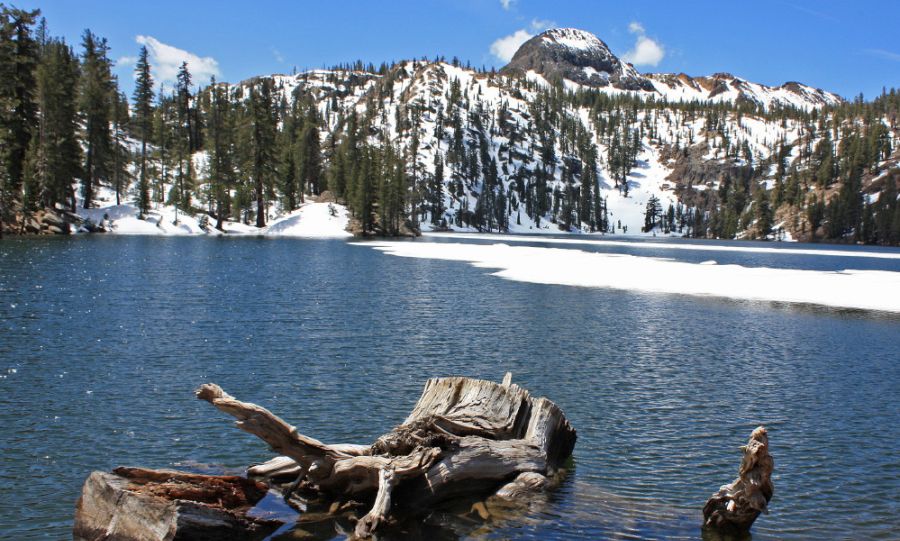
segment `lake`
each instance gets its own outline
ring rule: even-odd
[[[199,384],[213,381],[240,399],[264,405],[310,435],[327,442],[368,443],[405,419],[429,376],[461,375],[499,380],[510,370],[515,382],[558,403],[579,433],[571,470],[559,491],[532,513],[486,524],[447,523],[432,538],[617,539],[699,539],[702,505],[712,492],[735,477],[743,445],[755,425],[767,425],[776,468],[770,514],[760,517],[753,529],[754,540],[849,539],[896,539],[900,519],[900,316],[882,312],[542,284],[501,279],[464,262],[400,257],[339,240],[93,236],[1,240],[0,251],[0,538],[21,540],[68,538],[80,486],[90,471],[121,465],[240,470],[272,456],[261,441],[234,428],[230,419],[192,396]],[[643,246],[639,242],[571,247],[584,250],[789,269],[900,271],[900,260],[789,253],[704,252]],[[712,243],[721,246],[773,246],[760,243]],[[805,247],[852,252],[858,248]],[[451,242],[435,237],[413,242]],[[452,242],[494,242],[453,238]]]

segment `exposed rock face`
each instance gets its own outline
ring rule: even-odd
[[[281,522],[250,517],[245,513],[265,495],[268,489],[265,485],[241,477],[201,475],[170,471],[129,468],[116,468],[113,473],[93,472],[86,481],[77,504],[73,536],[76,541],[159,541],[218,540],[255,541],[263,539],[281,526]]]
[[[709,159],[705,156],[708,152],[708,147],[704,144],[677,151],[671,147],[666,147],[660,155],[672,170],[666,178],[671,181],[679,191],[693,187],[713,187],[727,181],[748,183],[754,176],[755,171],[752,166],[736,163],[732,160]]]
[[[571,28],[559,28],[545,31],[524,43],[515,54],[509,64],[502,69],[500,73],[523,74],[533,70],[549,81],[564,79],[586,86],[597,87],[610,87],[623,90],[636,90],[655,91],[652,83],[641,75],[630,65],[623,62],[611,52],[605,43],[589,32]]]

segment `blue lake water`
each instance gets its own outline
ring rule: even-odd
[[[236,471],[272,456],[263,443],[231,426],[232,421],[192,395],[199,383],[215,382],[240,399],[264,405],[297,426],[301,432],[329,442],[369,443],[405,418],[429,376],[462,375],[498,380],[510,370],[514,381],[560,405],[579,434],[571,472],[550,501],[527,514],[472,527],[448,525],[441,538],[622,539],[699,539],[700,510],[707,496],[735,477],[742,445],[755,425],[767,425],[776,466],[771,511],[754,525],[754,540],[847,539],[896,539],[900,523],[900,317],[884,314],[503,281],[465,263],[396,257],[341,241],[87,236],[76,238],[3,239],[0,249],[0,539],[69,538],[75,500],[89,471],[124,465],[163,467],[209,464]],[[900,260],[645,248],[636,246],[578,246],[572,248],[747,265],[836,270],[850,268],[900,271]]]

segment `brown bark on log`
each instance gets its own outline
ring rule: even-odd
[[[231,476],[213,476],[134,468],[117,468],[113,473],[93,472],[86,481],[77,504],[73,535],[75,541],[159,541],[218,540],[255,541],[263,539],[281,526],[282,522],[249,517],[247,513],[269,490],[265,485],[241,477]]]
[[[452,497],[500,489],[504,498],[524,498],[529,490],[545,490],[547,477],[554,475],[574,448],[576,434],[559,408],[546,398],[533,398],[527,391],[512,383],[508,373],[502,384],[465,378],[441,378],[428,380],[420,398],[405,422],[369,446],[329,445],[298,433],[295,428],[260,406],[238,401],[213,384],[202,385],[196,395],[238,419],[238,427],[259,437],[284,456],[251,468],[249,473],[270,478],[296,476],[306,491],[324,494],[338,501],[352,499],[374,501],[372,509],[357,525],[356,534],[363,538],[391,521],[390,514],[394,508],[418,510]]]
[[[708,500],[704,508],[704,527],[725,531],[747,532],[761,512],[766,513],[768,504],[774,492],[771,476],[775,464],[768,450],[768,438],[766,429],[761,426],[753,430],[747,445],[741,447],[743,457],[739,471],[739,477],[729,484],[724,486]]]

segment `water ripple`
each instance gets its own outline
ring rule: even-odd
[[[124,464],[166,468],[187,461],[238,470],[271,454],[261,442],[234,429],[228,419],[192,397],[195,386],[213,380],[240,398],[268,406],[307,433],[327,441],[368,442],[403,420],[428,376],[465,375],[499,380],[507,369],[524,386],[559,403],[580,433],[572,470],[559,492],[525,516],[486,524],[454,523],[438,538],[535,539],[699,539],[699,510],[707,496],[736,475],[740,445],[757,424],[769,425],[776,465],[771,513],[755,526],[754,540],[891,539],[900,528],[897,493],[900,488],[900,384],[898,321],[838,312],[510,282],[463,263],[395,258],[335,241],[240,239],[95,238],[4,240],[0,245],[0,457],[0,538],[53,539],[69,537],[75,501],[87,472]],[[722,253],[718,263],[746,262]]]

